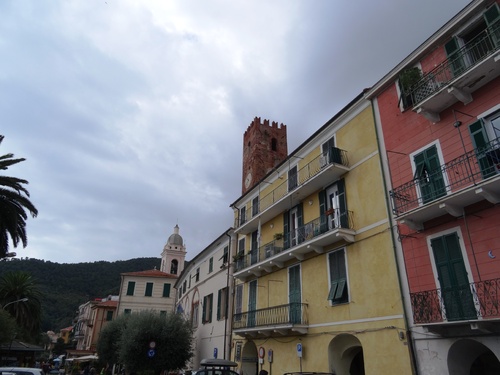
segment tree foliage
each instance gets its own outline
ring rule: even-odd
[[[0,262],[0,277],[9,272],[21,271],[31,274],[43,294],[42,305],[42,321],[41,329],[44,333],[49,330],[56,331],[73,325],[73,320],[80,304],[96,298],[106,297],[110,295],[118,295],[121,280],[120,273],[149,270],[160,267],[160,258],[151,258],[139,258],[110,262],[103,261],[83,263],[63,264],[35,259],[22,259],[12,258]]]
[[[16,321],[18,327],[22,328],[23,332],[18,332],[19,336],[23,336],[25,339],[38,337],[40,331],[41,309],[41,303],[42,295],[35,281],[30,274],[22,271],[8,272],[0,276],[0,303],[4,308]],[[25,298],[27,298],[27,301],[19,301]]]
[[[183,369],[192,356],[192,330],[190,324],[182,315],[173,313],[163,314],[152,311],[144,311],[139,313],[123,316],[106,326],[100,335],[97,348],[99,357],[111,363],[123,363],[128,372],[149,371],[158,374],[165,370]],[[152,342],[155,343],[153,356],[148,355]]]
[[[28,217],[27,210],[35,218],[39,212],[29,199],[29,192],[23,185],[29,184],[27,180],[2,175],[0,178],[0,259],[6,257],[9,251],[9,236],[15,248],[20,242],[25,248],[27,245],[26,221]],[[11,166],[25,160],[24,158],[14,159],[14,155],[9,153],[0,156],[0,170],[6,170]],[[3,140],[4,136],[0,134],[0,144]]]
[[[0,344],[6,343],[11,341],[15,337],[16,331],[16,323],[14,319],[6,310],[0,309]]]

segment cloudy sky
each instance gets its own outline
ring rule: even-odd
[[[28,247],[13,249],[19,256],[66,263],[125,260],[138,257],[158,257],[177,223],[191,259],[233,224],[230,206],[241,194],[242,135],[255,116],[287,124],[289,153],[364,89],[370,87],[469,2],[465,0],[357,0],[249,0],[171,0],[0,0],[0,134],[5,135],[0,154],[11,153],[28,160],[9,169],[7,174],[28,180],[32,201],[39,210],[38,218],[28,220]]]

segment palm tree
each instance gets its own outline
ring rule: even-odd
[[[22,271],[13,271],[4,273],[0,278],[0,305],[5,307],[5,309],[15,320],[18,326],[22,328],[27,334],[33,338],[39,334],[41,318],[41,303],[42,295],[37,286],[35,281],[30,274]],[[26,301],[19,301],[26,298]]]
[[[14,177],[4,176],[0,176],[0,259],[4,258],[8,255],[9,245],[9,235],[15,248],[21,242],[23,247],[27,247],[26,221],[28,217],[26,211],[27,209],[33,217],[37,217],[38,211],[29,199],[29,192],[22,184],[28,184],[28,181]],[[14,155],[10,153],[0,156],[0,170],[7,170],[9,166],[16,164],[25,160],[24,158],[14,159]],[[5,136],[0,134],[0,145]]]

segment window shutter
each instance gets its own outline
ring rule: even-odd
[[[209,301],[209,315],[207,320],[209,321],[207,322],[211,322],[212,321],[213,305],[213,294],[211,294],[209,299],[210,303]]]
[[[205,323],[206,321],[207,302],[207,298],[206,295],[203,299],[202,316],[202,323]]]
[[[286,211],[283,216],[283,221],[284,225],[283,230],[284,235],[283,239],[284,245],[284,249],[288,249],[290,246],[290,239],[289,226],[290,228],[289,221],[289,211]]]
[[[221,316],[221,289],[218,290],[218,294],[217,311],[217,320],[220,320]]]
[[[457,38],[455,37],[445,44],[445,49],[447,56],[451,63],[452,72],[454,76],[461,74],[465,67],[464,60],[463,62],[463,57],[459,55],[460,46]]]
[[[484,128],[484,124],[482,120],[478,120],[469,126],[469,129],[475,150],[476,156],[483,178],[487,178],[495,174],[494,166],[484,151],[486,150],[489,145],[489,142],[487,134]]]
[[[297,211],[298,231],[298,243],[300,243],[304,241],[305,237],[305,230],[303,220],[303,210],[302,203],[297,206]]]
[[[488,26],[492,26],[500,17],[500,14],[499,5],[496,3],[486,10],[483,16]]]
[[[171,288],[170,284],[166,283],[164,284],[163,293],[163,297],[168,297],[166,298],[170,297],[170,286]]]
[[[342,179],[337,182],[337,184],[339,201],[340,219],[340,223],[342,228],[349,228],[349,222],[348,217],[347,206],[345,190],[345,184],[343,179]]]
[[[318,193],[319,204],[320,212],[320,233],[322,233],[326,232],[328,228],[327,223],[327,218],[325,214],[326,210],[326,191],[323,190]]]

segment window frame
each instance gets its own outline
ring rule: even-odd
[[[212,322],[213,302],[213,293],[209,293],[211,294],[205,296],[203,300],[203,304],[202,309],[203,309],[202,314],[202,322],[203,324],[210,323]]]
[[[166,298],[170,298],[171,286],[171,284],[169,283],[164,283],[163,287],[162,296],[162,297]]]

